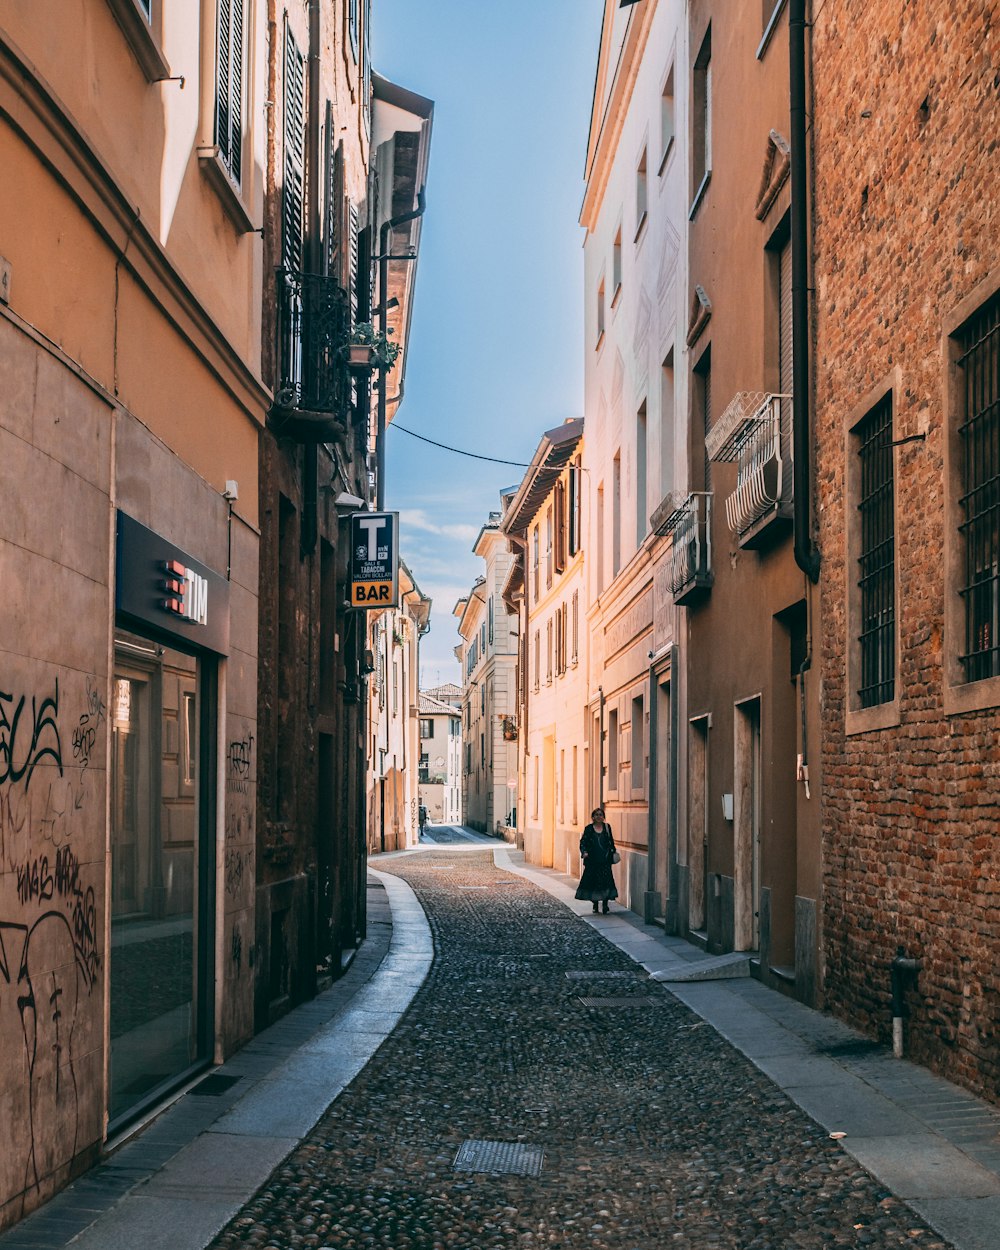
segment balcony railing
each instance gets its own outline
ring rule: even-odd
[[[682,606],[691,604],[708,594],[714,580],[711,552],[711,518],[712,494],[705,492],[692,492],[688,494],[676,493],[664,500],[651,519],[658,534],[672,536],[671,569],[671,588],[675,603]]]
[[[290,434],[305,438],[326,439],[336,425],[345,425],[350,411],[352,380],[345,361],[344,350],[350,334],[350,301],[347,293],[331,277],[277,269],[276,274],[276,378],[273,411]]]
[[[790,397],[759,392],[740,392],[735,396],[705,441],[711,460],[718,462],[737,462],[737,487],[726,500],[726,517],[730,528],[743,547],[755,547],[772,538],[772,522],[783,521],[786,529],[791,515],[790,466],[782,435],[784,412]]]

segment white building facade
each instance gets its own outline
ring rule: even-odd
[[[419,697],[419,774],[418,801],[426,810],[428,822],[432,824],[462,825],[462,753],[461,710],[422,691]]]
[[[607,0],[596,83],[581,222],[585,229],[585,478],[587,486],[588,688],[588,808],[603,802],[623,857],[617,872],[621,901],[650,920],[663,919],[673,904],[671,853],[678,823],[677,720],[684,706],[677,649],[679,612],[674,607],[671,539],[655,532],[663,501],[683,488],[687,400],[684,363],[686,216],[686,48],[684,6],[677,0],[655,0],[625,8]]]

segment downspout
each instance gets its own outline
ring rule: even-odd
[[[789,41],[790,143],[793,366],[793,449],[794,555],[798,566],[814,584],[818,581],[820,558],[811,535],[810,448],[810,399],[809,246],[810,215],[808,200],[806,91],[806,0],[789,0]]]
[[[319,154],[320,150],[320,0],[309,0],[308,106],[306,144],[306,213],[308,270],[312,275],[320,272]],[[300,548],[303,556],[313,555],[318,536],[318,443],[307,442],[303,451],[303,498]]]
[[[393,230],[421,217],[425,210],[425,192],[422,187],[417,196],[417,208],[409,212],[387,220],[380,226],[379,243],[379,330],[384,334],[387,325],[389,236]],[[376,510],[382,512],[385,506],[385,451],[387,370],[381,370],[377,385],[378,393],[376,447]]]
[[[651,660],[648,669],[649,713],[649,730],[648,749],[649,753],[647,823],[647,879],[644,906],[644,922],[651,925],[657,917],[656,863],[659,850],[657,832],[657,812],[659,758],[658,747],[658,686],[655,660]]]

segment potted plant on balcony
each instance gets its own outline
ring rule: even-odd
[[[360,322],[352,330],[346,348],[346,362],[350,369],[364,370],[374,368],[389,370],[395,363],[402,350],[401,345],[390,340],[393,330],[390,326],[385,332],[377,331],[371,322]]]

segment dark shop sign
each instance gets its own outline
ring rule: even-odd
[[[185,642],[226,655],[229,648],[229,585],[226,579],[119,510],[117,515],[116,582],[116,610],[132,619]]]
[[[357,608],[382,608],[398,606],[398,575],[399,553],[398,545],[399,513],[359,512],[350,515],[351,552],[350,605]]]

